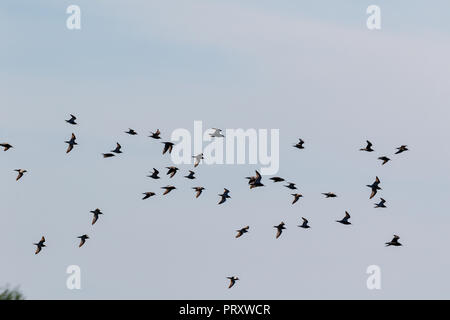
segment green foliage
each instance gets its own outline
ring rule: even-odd
[[[6,288],[0,289],[0,300],[23,300],[25,299],[24,295],[20,292],[18,288],[10,289],[7,286]]]

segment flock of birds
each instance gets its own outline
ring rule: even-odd
[[[246,177],[250,189],[264,186],[261,174],[255,170],[255,176]],[[380,187],[381,180],[377,176],[374,182],[368,186],[371,190],[369,199],[373,198],[381,188]],[[110,158],[122,153],[120,144],[116,142],[116,148],[108,152],[102,154],[104,158]],[[64,142],[68,145],[65,153],[70,153],[77,144],[76,140],[76,136],[73,132],[70,139]],[[174,145],[174,143],[166,141],[162,142],[163,146],[162,154],[171,153]],[[224,188],[223,194],[219,194],[220,199],[218,205],[225,203],[230,197],[230,190]],[[45,246],[46,239],[43,235],[41,240],[34,244],[36,248],[35,254],[40,253]],[[278,239],[286,228],[283,221],[279,225],[273,226],[276,230],[275,238]],[[394,234],[393,240],[385,243],[386,246],[403,246],[399,241],[400,237]],[[180,169],[174,166],[166,167],[168,176],[172,179]],[[99,208],[89,212],[93,214],[92,226],[98,221],[99,216],[103,214]],[[349,212],[345,211],[345,216],[340,220],[335,221],[344,225],[351,225]],[[214,138],[223,138],[222,129],[213,128],[214,132],[209,135]],[[250,227],[246,226],[241,229],[237,230],[236,238],[241,238],[244,234],[249,232]],[[194,169],[198,166],[204,158],[203,153],[194,156]],[[166,195],[177,188],[172,185],[168,185],[160,188],[164,190],[163,195]],[[86,234],[77,237],[80,241],[78,246],[82,247],[90,237]],[[19,181],[28,170],[23,169],[14,169],[17,173],[16,181]],[[195,198],[199,198],[205,188],[201,186],[191,188],[195,190]],[[71,114],[69,119],[64,121],[73,126],[77,125],[77,117]],[[373,145],[369,140],[366,146],[359,151],[370,152],[374,152]],[[150,138],[157,140],[161,139],[161,133],[158,128],[155,132],[151,132]],[[310,229],[309,222],[306,218],[302,217],[302,224],[297,226],[304,229]],[[159,172],[155,167],[152,173],[148,177],[156,180],[160,179]],[[386,200],[380,197],[380,202],[375,204],[375,208],[386,208]],[[239,278],[235,276],[229,276],[229,288],[233,287]],[[408,151],[407,145],[399,146],[394,154],[399,154]],[[304,149],[304,141],[300,138],[297,143],[292,146],[298,149]],[[146,200],[157,194],[154,192],[144,192],[142,200]],[[295,204],[303,195],[299,193],[292,193],[293,199],[292,204]],[[296,184],[291,182],[286,182],[285,187],[291,190],[297,190]],[[10,143],[0,143],[0,147],[7,151],[13,147]],[[380,156],[378,159],[382,161],[382,166],[392,160],[386,156]],[[279,183],[285,181],[285,179],[277,176],[269,178],[275,183]],[[194,171],[189,170],[189,174],[183,177],[191,180],[196,179]],[[338,196],[332,192],[322,193],[327,198],[334,198]],[[130,128],[125,133],[133,136],[138,134],[135,130]]]

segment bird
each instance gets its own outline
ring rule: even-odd
[[[275,226],[273,227],[277,229],[276,238],[277,239],[279,238],[282,233],[283,230],[287,228],[283,227],[286,225],[284,224],[286,223],[282,222],[277,226]]]
[[[151,134],[149,137],[156,139],[161,139],[160,134],[161,133],[159,129],[157,129],[156,132],[150,132]]]
[[[292,190],[297,189],[297,186],[296,188],[295,183],[287,183],[289,184],[284,186]]]
[[[137,132],[134,130],[130,128],[128,129],[130,130],[126,131],[124,132],[130,135],[137,135]]]
[[[380,186],[379,188],[380,181],[378,177],[377,176],[375,182],[371,185],[367,185],[367,187],[371,188],[372,191],[369,199],[371,199],[377,194],[377,190],[381,190]]]
[[[161,189],[165,189],[164,193],[162,194],[164,195],[168,194],[170,192],[175,189],[177,188],[173,186],[168,185],[170,186],[162,187],[161,188]]]
[[[44,246],[45,247],[47,246],[44,244],[46,240],[44,236],[42,236],[41,240],[37,243],[32,243],[37,246],[35,253],[36,254],[38,254]]]
[[[69,120],[65,120],[66,122],[73,125],[77,125],[78,124],[74,121],[77,119],[76,116],[75,116],[71,114],[70,115],[71,118]]]
[[[274,183],[279,182],[285,181],[286,180],[280,177],[273,177],[269,179],[272,180]]]
[[[303,197],[303,195],[298,193],[294,193],[296,194],[292,194],[290,195],[294,196],[294,200],[293,200],[292,204],[294,204],[298,201],[300,197]]]
[[[154,170],[152,174],[147,176],[148,177],[155,179],[160,179],[159,175],[158,177],[159,171],[157,169],[153,168],[153,170]]]
[[[92,211],[89,212],[93,213],[94,217],[93,215],[92,225],[94,225],[98,219],[100,214],[103,214],[100,209],[96,208],[98,209],[96,209]]]
[[[205,188],[203,187],[193,187],[192,190],[193,188],[196,192],[196,198],[198,198],[201,194],[204,189],[205,191]]]
[[[407,145],[403,145],[397,148],[398,151],[394,154],[399,154],[401,153],[409,150],[407,147]]]
[[[360,151],[373,152],[374,150],[373,148],[372,150],[372,145],[373,145],[369,140],[365,141],[367,142],[367,146],[365,148],[361,148]]]
[[[380,198],[380,202],[379,203],[375,203],[375,208],[386,208],[385,202],[387,202],[382,198]]]
[[[261,187],[265,185],[261,183],[262,176],[261,175],[256,169],[255,171],[256,175],[254,177],[250,177],[250,182],[249,180],[250,188],[251,189],[258,187]]]
[[[143,192],[144,196],[142,199],[143,200],[150,198],[150,197],[155,195],[155,193],[153,192],[145,192],[144,194]]]
[[[345,225],[349,225],[352,224],[348,221],[350,217],[349,213],[346,210],[345,213],[346,214],[344,218],[341,220],[337,220],[335,221]]]
[[[234,237],[237,238],[238,238],[242,236],[243,234],[248,232],[249,228],[249,226],[247,226],[241,229],[237,230],[236,231],[238,232],[236,236]]]
[[[328,193],[323,193],[321,194],[325,195],[326,198],[333,198],[337,197],[337,195],[331,192],[326,192]]]
[[[189,171],[189,175],[185,176],[184,177],[188,179],[196,179],[195,175],[194,177],[195,172],[190,170]]]
[[[219,194],[220,197],[221,195],[221,199],[218,204],[220,205],[221,204],[225,202],[227,198],[232,198],[229,196],[229,192],[230,192],[228,189],[224,188],[224,190],[223,194]]]
[[[194,159],[195,157],[194,168],[198,166],[199,165],[201,160],[204,159],[203,154],[204,153],[201,153],[195,156],[192,156]]]
[[[228,287],[229,289],[233,287],[236,281],[240,279],[239,278],[234,276],[230,276],[232,277],[228,277],[226,278],[230,280],[230,283]]]
[[[225,135],[221,134],[222,130],[217,128],[213,128],[211,129],[215,131],[214,132],[209,134],[212,137],[225,137],[223,136]]]
[[[387,163],[387,162],[391,160],[391,159],[385,156],[381,156],[383,157],[379,157],[378,159],[383,161],[382,164],[383,165]]]
[[[305,229],[311,228],[310,227],[308,224],[308,220],[306,218],[302,217],[303,223],[300,225],[297,226]]]
[[[402,246],[402,244],[397,241],[401,238],[397,235],[394,235],[394,237],[390,242],[386,242],[385,245],[388,246]]]
[[[121,146],[117,141],[116,146],[117,147],[113,150],[111,150],[111,152],[119,154],[123,152],[121,150]]]
[[[74,133],[72,133],[71,138],[69,141],[65,141],[65,143],[67,143],[69,145],[66,151],[66,153],[68,153],[73,149],[74,145],[77,145],[76,141],[76,137]]]
[[[303,141],[300,137],[299,139],[299,142],[297,144],[293,145],[294,147],[300,149],[304,149],[303,143],[304,145],[304,139]]]
[[[14,171],[18,172],[18,174],[16,178],[16,182],[17,181],[23,177],[21,176],[25,175],[23,174],[27,172],[27,170],[21,169],[15,169]]]
[[[168,169],[167,174],[168,176],[169,174],[171,179],[175,174],[176,174],[179,169],[179,168],[172,166],[168,167],[165,168]]]
[[[172,150],[174,145],[174,143],[170,142],[161,142],[165,145],[164,146],[162,154],[165,154],[168,150],[169,154],[173,151]]]
[[[79,245],[79,247],[82,247],[85,243],[87,239],[90,239],[88,235],[84,234],[84,235],[77,237],[77,238],[81,239]]]
[[[4,148],[3,152],[4,151],[8,151],[11,147],[12,148],[14,147],[8,143],[0,143],[0,147]]]
[[[112,153],[103,153],[102,156],[103,154],[103,158],[110,158],[116,156]]]

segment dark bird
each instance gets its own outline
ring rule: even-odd
[[[150,132],[151,134],[149,137],[156,139],[161,139],[160,134],[161,133],[159,129],[157,129],[156,132]]]
[[[69,120],[65,120],[66,122],[70,124],[74,125],[78,124],[74,121],[77,119],[74,115],[70,114],[70,118],[71,117]]]
[[[285,181],[286,180],[280,177],[273,177],[269,179],[272,180],[274,183],[279,182]]]
[[[171,178],[176,174],[179,169],[177,167],[171,166],[170,167],[166,167],[167,170],[168,168],[167,175],[170,175],[170,179]]]
[[[110,158],[116,156],[112,153],[103,153],[102,156],[103,154],[103,158]]]
[[[85,243],[88,238],[89,240],[89,236],[85,234],[84,235],[77,237],[77,238],[81,239],[79,245],[79,247],[82,247]]]
[[[304,196],[298,193],[296,193],[291,195],[295,197],[294,198],[292,204],[294,204],[298,201],[300,197],[302,197]]]
[[[230,276],[232,277],[228,277],[226,278],[230,280],[230,283],[228,287],[229,289],[233,287],[236,281],[240,279],[238,277]]]
[[[283,230],[287,228],[283,227],[286,225],[284,224],[286,223],[282,222],[277,226],[275,226],[273,227],[277,229],[276,238],[277,239],[279,238],[282,233]]]
[[[38,254],[44,246],[45,247],[46,247],[45,242],[46,241],[44,236],[43,235],[41,239],[38,243],[34,243],[32,244],[37,246],[35,253],[36,254]]]
[[[4,148],[3,152],[4,151],[6,151],[10,149],[11,148],[13,148],[13,146],[8,143],[0,143],[0,147]]]
[[[155,179],[160,179],[159,175],[158,177],[159,171],[157,169],[153,168],[153,170],[154,170],[152,174],[147,176],[148,177]]]
[[[190,170],[189,171],[189,175],[185,176],[184,177],[188,179],[195,179],[197,178],[193,175],[196,173]]]
[[[137,132],[134,130],[130,128],[128,129],[130,130],[126,131],[124,132],[131,135],[137,135]]]
[[[238,232],[236,236],[234,237],[238,238],[242,236],[243,234],[248,232],[249,228],[249,226],[247,226],[239,230],[235,230]]]
[[[303,223],[300,225],[297,226],[305,229],[311,228],[310,227],[308,224],[308,220],[303,217],[302,216]]]
[[[144,194],[143,192],[144,196],[142,199],[143,200],[150,198],[150,197],[155,195],[155,193],[153,192],[145,192]]]
[[[388,246],[402,246],[402,244],[397,241],[401,238],[399,236],[395,235],[394,234],[394,238],[389,242],[385,243],[387,247]]]
[[[407,147],[407,145],[403,145],[397,148],[398,151],[394,154],[399,154],[401,153],[409,150]]]
[[[16,182],[17,181],[23,177],[21,176],[25,175],[23,174],[27,172],[27,170],[21,169],[15,169],[14,171],[18,172],[18,174],[16,178]]]
[[[221,199],[218,204],[220,205],[221,204],[225,202],[227,198],[232,198],[229,196],[229,192],[230,192],[228,189],[224,188],[224,190],[223,194],[219,194],[220,197],[221,195]]]
[[[65,141],[65,143],[67,143],[69,145],[66,151],[66,153],[68,153],[73,149],[74,145],[77,145],[76,141],[76,137],[73,132],[71,138],[69,141]]]
[[[375,150],[371,148],[373,147],[372,146],[373,144],[369,141],[367,139],[366,143],[367,141],[367,146],[364,148],[360,149],[360,151],[372,152]]]
[[[328,193],[323,193],[321,194],[325,195],[326,198],[333,198],[337,197],[337,195],[331,192],[326,192]]]
[[[203,187],[193,187],[192,190],[193,188],[196,192],[196,198],[198,198],[201,194],[204,189],[205,191],[205,188]]]
[[[89,212],[93,213],[94,217],[93,215],[92,225],[94,225],[98,219],[99,217],[99,215],[104,214],[99,210],[101,209],[96,208],[98,209],[96,209],[92,211]]]
[[[383,165],[387,163],[389,160],[390,162],[390,158],[389,158],[385,156],[381,156],[383,157],[379,157],[378,159],[383,161],[382,164]]]
[[[381,190],[380,186],[379,188],[380,181],[378,177],[377,176],[375,182],[371,185],[367,185],[367,187],[371,188],[372,191],[369,199],[371,199],[377,194],[377,190]]]
[[[173,186],[167,186],[165,187],[161,187],[161,189],[165,189],[164,193],[162,194],[164,195],[168,194],[170,192],[175,189],[177,188]]]
[[[352,224],[348,221],[350,217],[349,213],[346,211],[345,210],[346,215],[345,216],[342,220],[337,220],[335,221],[345,225],[349,225]]]
[[[117,147],[113,150],[111,150],[111,152],[119,154],[123,152],[121,150],[121,146],[117,141],[116,146]]]
[[[297,187],[295,185],[297,184],[293,183],[287,183],[289,184],[284,186],[292,190],[297,189]]]
[[[375,208],[386,208],[385,202],[387,202],[382,198],[380,198],[380,202],[379,203],[375,203]]]
[[[201,160],[204,159],[203,154],[204,153],[201,153],[195,156],[193,156],[191,157],[195,159],[194,164],[194,168],[198,166],[199,165]]]
[[[250,188],[251,189],[258,187],[261,187],[265,185],[261,183],[261,181],[262,177],[258,171],[255,171],[256,175],[254,177],[250,177],[250,182],[249,180]]]
[[[173,151],[172,150],[174,145],[174,143],[170,142],[161,142],[165,145],[164,146],[162,154],[165,154],[168,150],[169,154]]]
[[[304,141],[301,139],[299,139],[299,142],[297,144],[293,145],[295,147],[299,149],[304,149],[304,145],[303,147]]]

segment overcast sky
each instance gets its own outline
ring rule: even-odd
[[[16,147],[0,154],[0,187],[2,206],[0,213],[0,285],[19,285],[28,299],[334,299],[449,298],[448,209],[450,151],[448,146],[450,50],[448,13],[450,9],[448,1],[421,2],[399,1],[203,1],[117,1],[38,1],[10,0],[0,2],[0,140]],[[182,178],[192,166],[180,165],[180,172],[170,180],[162,169],[158,182],[145,177],[153,167],[160,169],[172,164],[168,155],[162,156],[162,145],[146,136],[159,127],[165,140],[179,127],[193,131],[194,120],[203,121],[204,130],[213,127],[225,129],[280,129],[280,176],[296,183],[304,197],[292,206],[290,190],[263,177],[266,187],[249,190],[244,177],[252,175],[259,165],[199,165],[194,182]],[[373,3],[381,6],[382,30],[369,31],[366,26],[366,8]],[[66,8],[73,3],[81,7],[81,30],[66,29]],[[77,264],[81,269],[81,290],[66,289],[66,267]],[[367,290],[367,266],[377,265],[381,267],[382,290]],[[123,145],[123,155],[103,160],[101,153],[114,149],[116,141]],[[65,142],[74,131],[80,144],[67,156]],[[373,200],[368,199],[375,176],[380,176],[382,189]],[[33,244],[44,234],[49,246],[36,256]],[[383,247],[393,234],[398,234],[404,247]],[[99,207],[105,213],[93,227],[89,211]],[[277,241],[273,226],[285,221],[287,229]],[[173,184],[179,189],[162,198],[160,186]],[[352,227],[337,224],[346,210],[350,212]],[[374,153],[359,152],[367,138],[374,143]],[[219,195],[227,187],[232,198],[218,207]],[[250,225],[250,233],[235,240],[235,230]],[[234,275],[242,279],[229,291],[226,277]],[[18,183],[14,180],[17,167],[30,171]],[[297,227],[302,216],[308,218],[312,229],[304,230]],[[76,128],[64,122],[70,112],[78,116]],[[196,200],[191,186],[203,185],[206,191]],[[380,196],[387,200],[388,209],[373,209]],[[87,233],[92,238],[80,249],[77,236]],[[411,151],[393,156],[396,147],[406,143]],[[305,140],[305,150],[291,148],[300,136]],[[154,191],[159,195],[142,202],[142,192]],[[387,155],[394,160],[382,167],[377,157]],[[324,199],[321,193],[331,191],[339,195],[337,199]],[[131,137],[123,132],[131,127],[140,134]]]

